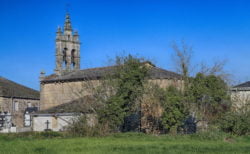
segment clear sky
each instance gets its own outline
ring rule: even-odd
[[[250,0],[164,0],[160,1],[156,0],[146,1],[126,0],[56,0],[0,0],[0,75],[16,82],[23,84],[32,88],[39,89],[39,75],[41,70],[45,70],[47,75],[53,73],[55,65],[55,33],[58,25],[63,26],[65,15],[65,7],[68,2],[70,5],[69,11],[71,16],[72,27],[78,30],[82,44],[81,49],[81,68],[99,67],[107,64],[108,59],[125,52],[150,59],[158,66],[170,70],[174,70],[173,63],[171,63],[171,56],[172,52],[171,45],[173,41],[179,41],[184,39],[188,44],[193,46],[195,63],[204,62],[211,63],[215,60],[226,59],[227,61],[226,69],[232,74],[235,81],[243,81],[250,80]]]

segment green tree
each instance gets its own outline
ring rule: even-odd
[[[148,69],[143,60],[144,59],[134,58],[133,56],[129,55],[121,60],[121,58],[116,58],[119,59],[119,63],[117,62],[119,64],[116,71],[117,81],[118,90],[116,95],[122,98],[123,102],[123,109],[124,107],[126,113],[129,114],[132,112],[137,111],[140,109],[140,105],[136,104],[136,99],[142,95],[144,91],[143,85],[146,83],[146,78],[148,73]]]
[[[143,59],[136,58],[130,55],[126,57],[116,57],[116,64],[114,72],[110,75],[107,76],[107,80],[112,80],[111,84],[112,88],[116,92],[112,95],[105,101],[104,106],[99,112],[99,121],[103,123],[108,124],[110,129],[113,131],[117,131],[124,123],[125,118],[135,113],[140,113],[141,104],[136,103],[139,101],[135,101],[143,94],[143,85],[145,84],[148,70],[147,66],[145,64]]]

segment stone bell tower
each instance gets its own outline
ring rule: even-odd
[[[67,12],[63,31],[62,30],[59,26],[56,33],[56,65],[55,72],[57,75],[61,75],[63,72],[67,72],[80,69],[80,44],[78,32],[76,31],[73,32],[72,28],[69,14]]]

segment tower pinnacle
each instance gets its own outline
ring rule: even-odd
[[[69,34],[72,33],[72,28],[71,24],[70,17],[69,13],[67,13],[65,19],[64,28],[64,32]]]

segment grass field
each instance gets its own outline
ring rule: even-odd
[[[122,154],[133,153],[143,154],[166,153],[171,153],[169,154],[178,153],[192,154],[199,153],[222,153],[227,154],[246,153],[250,153],[250,136],[238,137],[226,137],[222,135],[212,135],[206,134],[198,135],[200,134],[192,135],[183,135],[171,136],[167,135],[161,136],[154,136],[142,134],[132,133],[127,133],[123,134],[117,134],[105,137],[93,137],[71,138],[63,138],[59,137],[49,138],[39,138],[31,136],[23,137],[14,136],[10,135],[0,135],[0,153],[26,154],[31,153],[61,154],[76,153],[92,154],[99,153],[111,154],[116,153]]]

